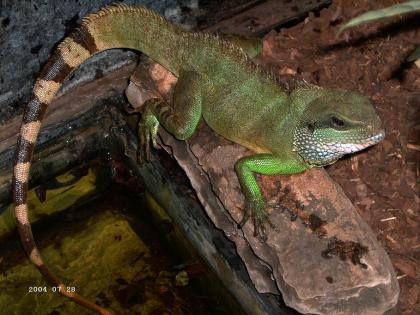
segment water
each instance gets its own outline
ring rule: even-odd
[[[119,175],[110,180],[108,170],[99,163],[92,162],[58,177],[51,182],[40,186],[30,192],[29,200],[35,236],[47,264],[67,285],[69,289],[79,293],[119,314],[243,314],[240,306],[194,249],[171,219],[139,182],[135,183],[130,176]],[[11,207],[0,216],[0,227],[9,225],[9,229],[0,229],[1,248],[0,253],[0,308],[4,314],[90,314],[83,309],[60,296],[54,287],[48,285],[23,254],[15,232],[10,224],[10,218],[13,214]]]

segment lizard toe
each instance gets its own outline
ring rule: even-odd
[[[275,225],[271,220],[262,202],[258,202],[258,200],[254,200],[256,201],[251,201],[247,202],[247,206],[245,208],[244,215],[242,219],[238,224],[238,228],[242,228],[246,223],[251,216],[253,221],[254,229],[254,237],[258,237],[264,243],[267,239],[266,227],[267,225],[274,230],[277,231],[277,227]]]
[[[139,164],[142,165],[146,162],[151,161],[151,144],[155,148],[159,148],[157,141],[157,135],[159,123],[156,117],[149,111],[145,110],[142,114],[138,129],[138,135],[140,139],[140,144],[138,150]]]

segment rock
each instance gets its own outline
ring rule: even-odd
[[[302,174],[291,176],[258,176],[260,185],[267,200],[282,206],[271,211],[271,218],[278,230],[267,229],[268,239],[266,243],[262,243],[253,236],[253,227],[250,221],[240,231],[235,224],[241,220],[244,200],[234,169],[234,163],[240,158],[251,153],[244,148],[218,136],[202,123],[193,137],[188,140],[188,144],[176,140],[162,129],[160,133],[163,146],[172,154],[189,177],[199,199],[210,217],[217,227],[224,230],[227,237],[236,243],[239,253],[247,267],[251,278],[259,292],[278,294],[277,287],[281,292],[285,303],[302,313],[321,314],[382,314],[396,305],[399,293],[399,286],[389,259],[367,224],[363,221],[350,201],[338,185],[331,180],[323,169],[314,169]],[[148,74],[147,68],[136,72],[138,76]],[[231,223],[226,225],[226,216]],[[137,92],[144,93],[144,87]],[[137,84],[142,80],[137,76]],[[267,274],[267,267],[272,271]]]

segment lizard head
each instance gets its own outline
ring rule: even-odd
[[[331,164],[344,155],[362,150],[381,141],[386,136],[381,126],[381,121],[374,108],[368,98],[356,92],[333,89],[326,89],[315,87],[301,89],[292,93],[292,99],[295,98],[300,113],[294,134],[293,146],[295,151],[310,165],[321,166]]]

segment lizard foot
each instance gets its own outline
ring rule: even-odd
[[[254,227],[254,237],[258,237],[262,242],[267,242],[266,227],[267,223],[272,229],[276,230],[276,226],[272,222],[269,217],[269,215],[266,210],[263,202],[252,201],[246,203],[245,213],[242,219],[238,224],[238,228],[242,228],[251,216],[253,221]]]
[[[151,160],[151,156],[150,143],[152,144],[154,148],[159,149],[159,147],[156,142],[159,123],[156,117],[148,108],[148,106],[145,106],[145,110],[142,113],[138,128],[138,135],[140,140],[140,144],[138,148],[137,156],[138,162],[141,165]]]

